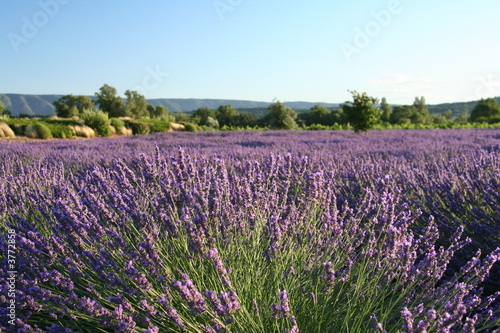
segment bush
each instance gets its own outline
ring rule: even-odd
[[[84,121],[86,125],[93,129],[98,135],[106,137],[110,135],[110,128],[111,122],[108,116],[108,114],[100,110],[85,110],[81,117]]]
[[[9,126],[12,128],[16,135],[21,136],[23,136],[25,131],[25,127],[27,126],[20,124],[13,124]]]
[[[151,133],[154,129],[154,125],[143,122],[140,122],[132,120],[130,120],[126,121],[126,123],[131,130],[134,135],[143,135]]]
[[[170,131],[170,124],[168,121],[159,119],[140,119],[140,122],[148,123],[148,124],[152,125],[151,132],[166,132]]]
[[[185,123],[187,124],[184,124],[185,128],[185,131],[194,132],[198,131],[198,127],[194,124],[190,123]]]
[[[38,122],[33,125],[27,125],[24,133],[27,137],[31,138],[50,139],[52,138],[52,134],[49,128],[45,125],[39,122]]]
[[[72,133],[68,125],[64,125],[59,123],[45,123],[45,121],[44,120],[44,125],[46,125],[50,130],[54,138],[64,138],[62,139],[68,138],[72,138]]]
[[[110,119],[111,123],[111,127],[112,126],[116,128],[120,127],[124,127],[125,126],[125,122],[121,119],[116,118],[112,118]]]
[[[34,128],[33,125],[26,125],[28,126],[24,127],[24,133],[23,133],[26,137],[31,138],[38,138],[38,136],[37,132]]]

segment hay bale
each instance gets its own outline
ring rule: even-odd
[[[116,134],[119,135],[127,136],[128,135],[132,135],[132,130],[127,128],[123,126],[121,126],[116,128]]]
[[[78,136],[79,137],[90,138],[94,138],[95,136],[95,131],[91,128],[87,126],[84,126],[77,125],[73,126],[70,126],[70,130],[72,130],[72,134],[74,131],[74,135]]]
[[[110,131],[109,130],[110,134],[110,135],[114,135],[116,134],[116,130],[115,127],[114,127],[110,125],[109,127]]]
[[[38,138],[38,134],[36,129],[31,125],[27,125],[24,131],[24,135],[29,138],[35,139]]]
[[[172,130],[177,131],[181,131],[185,130],[185,126],[183,124],[175,123],[170,123],[170,126]]]
[[[15,134],[13,130],[6,124],[2,122],[0,122],[0,137],[12,138],[15,137]]]

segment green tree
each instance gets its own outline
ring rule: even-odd
[[[350,91],[353,97],[353,102],[347,101],[342,107],[348,121],[354,129],[357,134],[361,131],[368,131],[374,127],[380,120],[382,111],[374,105],[378,103],[378,99],[368,96],[366,92],[361,94],[356,91]]]
[[[268,106],[269,113],[266,118],[268,124],[270,128],[275,129],[293,129],[298,127],[295,121],[297,118],[297,114],[294,110],[290,108],[285,106],[284,104],[279,101]]]
[[[55,108],[56,115],[60,117],[67,118],[81,114],[85,110],[94,108],[94,103],[91,98],[87,96],[79,95],[75,96],[71,94],[60,97],[57,101],[52,102]]]
[[[216,119],[216,113],[214,110],[204,107],[203,108],[199,108],[193,112],[190,118],[192,122],[193,122],[198,125],[203,126],[210,126],[208,122],[212,123],[212,121],[209,121],[208,118]]]
[[[109,117],[118,117],[131,116],[131,114],[127,112],[122,98],[117,95],[117,91],[114,87],[104,84],[99,90],[99,92],[95,94],[97,98],[96,102],[101,110],[108,113]]]
[[[318,104],[315,104],[310,110],[307,114],[307,118],[305,120],[307,125],[311,125],[315,124],[329,126],[331,121],[331,110],[330,110],[323,106]]]
[[[470,119],[470,116],[468,112],[466,111],[464,111],[457,117],[456,122],[460,124],[464,124],[469,123]]]
[[[136,91],[127,90],[125,93],[126,99],[127,97],[127,102],[125,106],[126,114],[138,119],[146,117],[150,115],[147,108],[148,104],[146,98],[142,95]]]
[[[160,118],[167,119],[169,114],[169,110],[168,108],[161,105],[157,105],[157,106],[152,109],[153,110],[148,109],[151,118]]]
[[[384,122],[389,122],[392,112],[392,108],[387,102],[386,98],[384,96],[381,100],[381,104],[380,108],[382,112],[381,119]]]
[[[216,117],[220,126],[222,127],[225,126],[235,126],[236,121],[239,113],[238,112],[235,108],[230,105],[220,105],[216,112]]]
[[[182,122],[187,123],[185,122],[190,122],[190,117],[185,113],[181,112],[179,113],[173,113],[173,115],[176,123],[177,122]]]
[[[248,113],[244,112],[242,113],[238,113],[234,120],[234,124],[233,126],[242,128],[253,127],[257,126],[257,118],[255,115]]]
[[[413,124],[425,124],[429,123],[431,118],[430,115],[429,110],[424,97],[422,95],[420,98],[416,97],[413,105],[415,108],[416,112],[413,113],[410,118]]]
[[[481,99],[471,112],[470,117],[470,121],[473,122],[479,123],[483,122],[492,123],[500,122],[500,106],[497,101],[493,98],[488,98],[486,99]]]
[[[417,111],[417,109],[412,105],[403,105],[399,106],[394,106],[393,110],[389,119],[391,124],[397,124],[401,125],[406,124],[411,124],[412,122],[412,117]]]

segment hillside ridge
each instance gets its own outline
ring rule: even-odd
[[[253,113],[251,109],[255,109],[255,113],[260,115],[263,109],[267,108],[272,102],[226,99],[207,99],[185,98],[161,98],[157,99],[147,99],[148,103],[155,105],[161,105],[168,108],[172,112],[189,112],[204,107],[215,109],[222,105],[231,105],[237,109],[242,109],[246,112]],[[20,114],[31,115],[50,115],[55,113],[55,109],[52,103],[64,95],[56,94],[46,95],[12,94],[2,94],[1,99],[6,108],[11,110],[13,116],[19,116]],[[452,109],[454,115],[458,115],[464,112],[470,112],[478,102],[476,101],[468,102],[446,103],[432,105],[428,105],[431,114],[439,114],[449,109]],[[291,102],[284,102],[287,106],[300,112],[308,110],[315,105],[319,104],[329,108],[334,108],[339,107],[342,103],[305,102],[301,101],[293,101]],[[91,98],[95,100],[95,96],[88,96]],[[495,98],[500,102],[500,97]]]

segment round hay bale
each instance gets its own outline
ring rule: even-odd
[[[170,126],[172,130],[177,131],[181,131],[185,130],[185,126],[183,124],[175,123],[170,123]]]
[[[15,133],[14,132],[6,123],[0,122],[0,130],[2,133],[2,137],[12,138],[15,137]]]
[[[121,126],[116,128],[116,134],[119,135],[125,136],[130,135],[132,135],[132,130],[127,128],[123,126]]]

